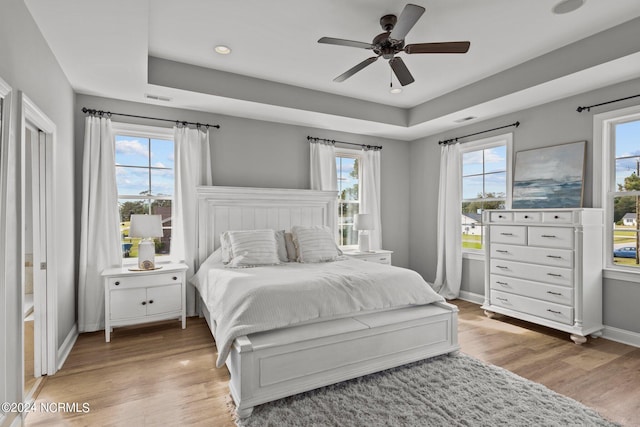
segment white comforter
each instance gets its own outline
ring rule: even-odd
[[[285,263],[280,265],[240,269],[225,268],[221,262],[211,259],[204,263],[192,281],[199,291],[216,323],[215,335],[218,352],[217,367],[223,366],[235,338],[249,334],[288,326],[310,321],[335,318],[352,314],[411,305],[422,305],[445,300],[435,293],[419,274],[411,270],[352,259],[317,264]]]

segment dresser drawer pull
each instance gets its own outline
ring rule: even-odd
[[[524,218],[527,219],[530,217],[527,215],[525,215]]]
[[[548,255],[545,257],[556,259],[562,259],[562,257],[561,256],[553,255]]]
[[[496,269],[497,268],[505,270],[508,269],[508,268],[509,267],[505,266],[496,265]]]
[[[506,254],[510,252],[506,250],[497,250],[495,251],[499,253],[503,253]]]
[[[548,276],[557,277],[562,277],[562,275],[561,274],[551,273],[547,273]]]
[[[174,276],[172,278],[174,281],[178,279],[176,278],[178,277]]]
[[[380,261],[385,261],[388,259],[386,258],[379,258]]]
[[[153,304],[153,302],[155,301],[151,300],[150,299],[149,304]]]
[[[507,287],[509,286],[507,282],[496,281],[496,284],[498,284],[502,286],[507,286]]]
[[[117,286],[121,284],[119,283],[121,282],[117,281],[114,283],[116,287]]]
[[[503,232],[502,232],[499,234],[506,236],[513,236],[513,233]]]
[[[144,301],[140,304],[142,305],[146,305],[147,303],[148,302]]]
[[[547,291],[548,294],[556,295],[558,296],[562,296],[562,293],[561,292]]]
[[[543,235],[545,234],[541,235],[541,237],[546,238],[555,238],[558,236],[554,235]]]
[[[547,309],[547,311],[555,314],[563,314],[559,311],[551,310],[552,309]]]
[[[504,302],[508,302],[510,301],[506,298],[498,297],[496,297],[496,299]]]
[[[498,218],[504,218],[504,216],[502,215],[498,215]]]

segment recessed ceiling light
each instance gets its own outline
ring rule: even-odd
[[[556,14],[565,14],[576,10],[585,4],[585,0],[563,0],[557,4],[553,7],[552,12]]]
[[[392,87],[389,92],[392,94],[398,94],[402,92],[402,88],[396,87]]]
[[[214,49],[218,54],[225,55],[231,53],[231,49],[227,46],[223,45],[219,45],[214,48]]]

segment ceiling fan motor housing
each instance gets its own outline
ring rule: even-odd
[[[383,16],[380,20],[380,24],[382,28],[385,32],[389,32],[393,29],[397,22],[397,18],[396,15],[391,14]]]
[[[376,54],[381,55],[386,59],[390,59],[397,53],[403,50],[404,46],[404,40],[395,40],[390,37],[390,32],[386,32],[378,35],[373,39],[372,44],[374,46],[373,50]]]

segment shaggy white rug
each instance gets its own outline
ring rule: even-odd
[[[505,370],[462,354],[452,356],[442,356],[373,374],[257,406],[250,417],[236,422],[242,427],[325,426],[536,426],[617,426],[582,404]]]

